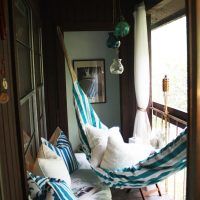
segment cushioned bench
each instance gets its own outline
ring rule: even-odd
[[[88,162],[84,153],[75,153],[75,155],[79,165],[78,169],[71,174],[71,188],[74,194],[82,200],[86,199],[95,200],[112,200],[110,188],[101,184],[100,181],[94,172],[91,168],[89,162]]]

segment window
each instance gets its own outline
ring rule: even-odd
[[[151,48],[152,58],[152,101],[160,104],[164,104],[164,101],[162,87],[162,80],[166,74],[169,79],[168,106],[181,111],[187,112],[187,47],[186,24],[186,17],[182,17],[171,22],[154,29],[151,32],[151,44],[152,50]]]
[[[159,138],[158,146],[160,145],[164,145],[169,142],[176,137],[187,124],[187,52],[186,17],[182,17],[151,30],[151,42],[152,76],[152,99],[153,103],[152,128],[154,134],[158,134]],[[185,199],[186,189],[186,170],[182,170],[174,176],[170,176],[165,183],[165,188],[169,196],[174,199],[178,199],[182,200]],[[167,96],[167,100],[168,112],[164,112],[164,94],[162,88],[162,81],[166,74],[169,79],[169,91]]]

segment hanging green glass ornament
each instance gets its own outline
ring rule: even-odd
[[[117,37],[123,37],[127,35],[128,35],[128,34],[130,30],[130,26],[123,16],[122,17],[121,15],[120,20],[116,25],[114,29],[114,35]]]
[[[113,32],[109,32],[109,36],[106,43],[108,48],[119,48],[120,44],[120,40],[115,36]]]

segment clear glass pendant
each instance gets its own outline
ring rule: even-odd
[[[113,74],[122,74],[124,70],[124,68],[121,62],[122,59],[116,58],[115,59],[114,57],[113,62],[110,67],[110,72]]]

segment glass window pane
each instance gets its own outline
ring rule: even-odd
[[[44,121],[43,117],[41,117],[38,122],[39,130],[39,135],[40,139],[41,137],[45,137],[44,125]]]
[[[28,148],[25,153],[26,163],[26,167],[30,167],[31,168],[37,155],[36,156],[37,152],[36,145],[36,141],[35,136],[33,136],[30,144]]]
[[[152,58],[152,97],[153,101],[164,104],[164,101],[162,87],[162,80],[166,74],[169,79],[168,107],[169,106],[182,111],[187,112],[187,49],[186,20],[186,16],[181,18],[167,24],[152,30],[151,34]]]
[[[42,108],[43,104],[42,99],[42,88],[37,88],[37,93],[36,97],[37,101],[37,111],[38,117],[39,119],[42,115],[42,111],[43,113]]]
[[[20,119],[22,132],[24,141],[24,145],[25,151],[26,151],[32,137],[32,135],[34,135],[33,138],[34,137],[31,142],[33,146],[33,142],[36,147],[37,143],[34,138],[35,138],[35,133],[36,135],[35,128],[34,114],[33,103],[33,97],[30,97],[26,102],[21,105],[20,110]],[[33,141],[34,139],[34,143]],[[35,148],[34,146],[34,150]]]
[[[35,76],[36,86],[38,86],[42,84],[41,75],[41,61],[40,63],[41,59],[41,56],[37,54],[34,55],[34,60],[35,72]]]
[[[30,43],[29,36],[29,25],[30,19],[28,10],[23,0],[17,0],[15,4],[16,8],[15,18],[16,24],[16,36],[17,40],[18,40],[24,43],[25,43],[28,47]]]
[[[27,143],[29,141],[32,134],[31,131],[30,116],[31,114],[29,108],[29,101],[27,100],[21,107],[20,112],[21,122],[21,126],[23,133],[24,139]]]
[[[34,52],[38,54],[40,54],[40,37],[39,30],[38,26],[34,23],[33,24],[33,36],[34,48]]]
[[[32,89],[31,73],[30,56],[30,50],[19,43],[17,43],[17,52],[18,68],[18,72],[17,70],[18,75],[19,89],[19,94],[20,98],[24,96],[29,93]]]

